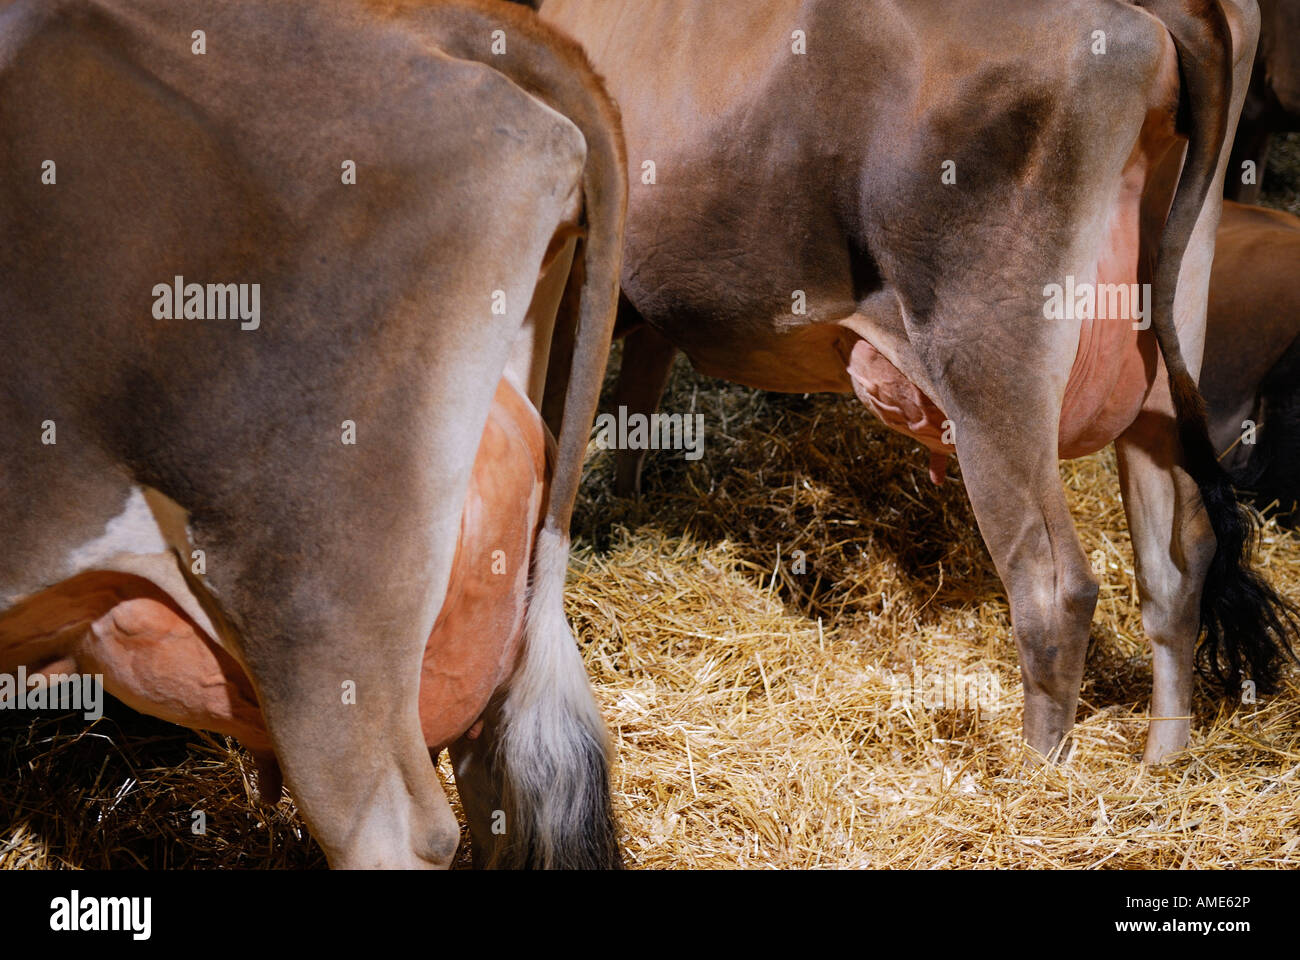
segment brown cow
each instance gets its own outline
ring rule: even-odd
[[[1058,457],[1080,456],[1116,442],[1145,623],[1156,654],[1147,761],[1159,762],[1188,743],[1195,640],[1205,627],[1204,663],[1232,687],[1245,665],[1261,688],[1272,682],[1295,624],[1290,608],[1249,565],[1249,524],[1214,457],[1197,389],[1210,265],[1231,131],[1244,98],[1259,27],[1255,0],[1151,0],[1144,2],[985,0],[544,0],[540,13],[581,41],[621,106],[629,148],[630,195],[623,275],[625,350],[616,403],[642,415],[655,407],[675,348],[684,350],[700,371],[771,391],[853,391],[887,422],[930,447],[936,474],[954,449],[983,536],[1009,594],[1025,692],[1025,737],[1044,755],[1061,749],[1073,722],[1098,586],[1075,533],[1058,472]],[[624,490],[636,479],[638,452],[619,467]]]
[[[0,530],[0,645],[7,662],[103,670],[128,701],[180,721],[228,728],[264,754],[271,748],[314,835],[335,867],[447,865],[460,831],[430,763],[426,739],[451,745],[476,849],[505,865],[614,866],[619,860],[608,794],[605,734],[562,608],[569,522],[614,320],[625,192],[619,118],[579,50],[523,9],[480,0],[244,0],[219,3],[164,0],[21,0],[0,6],[0,490]],[[568,384],[552,482],[543,503],[537,468],[541,430],[535,410],[551,372]],[[563,371],[547,371],[551,330],[567,286],[574,348]]]
[[[1236,485],[1253,494],[1261,509],[1276,502],[1285,512],[1300,498],[1300,337],[1300,219],[1284,212],[1228,202],[1218,232],[1207,319],[1206,350],[1200,385],[1209,409],[1212,439]],[[1283,519],[1294,524],[1296,515],[1283,513]]]
[[[1278,133],[1300,131],[1300,0],[1258,0],[1261,13],[1260,39],[1249,89],[1243,108],[1226,180],[1226,196],[1239,202],[1253,204],[1258,202],[1273,135]]]

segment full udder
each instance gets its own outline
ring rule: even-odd
[[[1058,455],[1063,459],[1083,457],[1103,448],[1121,434],[1135,420],[1151,384],[1154,366],[1154,346],[1129,324],[1107,321],[1084,321],[1077,352],[1064,395],[1059,424]],[[921,442],[931,453],[930,475],[934,483],[942,483],[948,457],[955,452],[954,433],[943,410],[865,338],[852,347],[848,369],[856,396],[888,426]]]
[[[426,645],[421,677],[420,717],[427,744],[441,748],[470,730],[514,669],[522,638],[531,551],[546,495],[549,473],[546,431],[532,405],[504,379],[497,392],[475,461],[446,599]],[[32,674],[103,673],[105,690],[137,710],[193,729],[205,729],[236,737],[251,751],[271,749],[253,686],[240,665],[149,581],[123,574],[93,570],[42,592],[7,613],[0,628],[0,667],[10,672],[20,663]]]

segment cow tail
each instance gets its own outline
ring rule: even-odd
[[[563,606],[569,551],[569,527],[606,366],[617,309],[627,194],[625,150],[620,115],[580,47],[518,5],[459,0],[439,10],[439,18],[457,18],[464,27],[446,38],[446,52],[487,63],[572,121],[585,137],[587,151],[582,181],[585,219],[563,305],[556,326],[573,325],[573,349],[567,370],[553,370],[547,375],[568,383],[557,392],[563,403],[548,502],[534,548],[522,654],[502,704],[492,765],[504,803],[505,833],[493,846],[489,865],[510,868],[619,868],[622,864],[609,789],[610,754],[607,734]],[[506,30],[506,55],[488,56],[485,40],[498,27]]]
[[[1200,597],[1202,638],[1196,653],[1197,670],[1204,678],[1217,682],[1229,696],[1247,675],[1263,693],[1274,689],[1285,656],[1295,657],[1291,644],[1300,626],[1296,607],[1274,590],[1253,566],[1258,540],[1258,516],[1239,503],[1229,475],[1219,464],[1209,435],[1205,402],[1185,363],[1175,323],[1174,302],[1183,258],[1203,208],[1214,186],[1229,122],[1233,77],[1233,47],[1230,26],[1217,0],[1140,0],[1169,30],[1177,48],[1184,93],[1180,115],[1189,139],[1185,161],[1160,244],[1153,289],[1152,323],[1168,373],[1185,467],[1196,483],[1218,544]]]
[[[608,357],[617,307],[627,192],[621,123],[610,101],[586,90],[590,115],[582,115],[567,99],[561,107],[585,134],[588,152],[583,179],[586,227],[575,258],[574,280],[579,283],[574,343],[558,436],[556,463],[545,518],[536,540],[522,664],[513,677],[503,713],[505,728],[500,742],[509,805],[515,809],[513,842],[500,848],[517,865],[569,868],[617,868],[623,866],[609,791],[609,748],[606,731],[592,694],[587,673],[563,608],[569,552],[569,528]]]

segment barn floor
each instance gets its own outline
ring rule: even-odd
[[[677,453],[651,454],[641,504],[612,497],[612,454],[594,452],[578,509],[568,603],[617,752],[613,790],[630,865],[646,868],[735,867],[1300,867],[1300,672],[1289,670],[1283,690],[1254,704],[1218,701],[1203,685],[1197,693],[1192,748],[1164,769],[1140,767],[1151,669],[1133,586],[1132,560],[1111,451],[1060,466],[1083,542],[1102,583],[1071,760],[1050,768],[1022,762],[1020,731],[1022,699],[1006,601],[954,469],[942,489],[929,485],[921,448],[888,432],[851,398],[766,395],[698,377],[680,360],[664,409],[706,414],[705,457],[689,464]],[[248,802],[249,758],[227,741],[145,718],[114,702],[93,726],[73,716],[0,713],[0,867],[321,867],[325,863],[286,799],[268,813]],[[1269,520],[1263,530],[1262,564],[1283,593],[1300,598],[1300,538]],[[1300,208],[1300,136],[1275,152],[1277,206]],[[205,811],[206,834],[191,833],[194,810]],[[445,759],[439,770],[455,796]]]
[[[579,553],[569,601],[620,757],[615,781],[633,860],[640,866],[1137,867],[1300,865],[1300,679],[1293,670],[1283,694],[1251,706],[1221,705],[1205,691],[1197,700],[1193,750],[1166,769],[1144,770],[1137,762],[1143,746],[1151,667],[1134,594],[1131,553],[1111,453],[1061,466],[1082,539],[1102,582],[1072,760],[1056,769],[1021,763],[1022,697],[1006,602],[959,482],[930,487],[921,450],[878,426],[851,399],[762,396],[736,388],[710,389],[680,368],[666,410],[704,409],[712,426],[704,467],[662,458],[648,480],[651,493],[641,509],[588,492],[612,530]],[[1270,575],[1289,596],[1300,596],[1300,539],[1268,523],[1262,552]],[[795,550],[804,550],[806,573],[793,574]]]

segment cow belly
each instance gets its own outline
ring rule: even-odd
[[[269,750],[270,744],[251,683],[240,665],[148,580],[116,572],[91,570],[25,600],[0,616],[0,672],[12,673],[21,664],[32,674],[102,673],[105,690],[138,711],[189,727],[235,736],[252,751]],[[421,676],[420,709],[423,732],[430,747],[441,747],[465,733],[483,713],[493,695],[508,679],[521,643],[531,549],[545,499],[548,467],[545,430],[534,408],[504,379],[499,386],[475,461],[446,600],[426,645]]]

